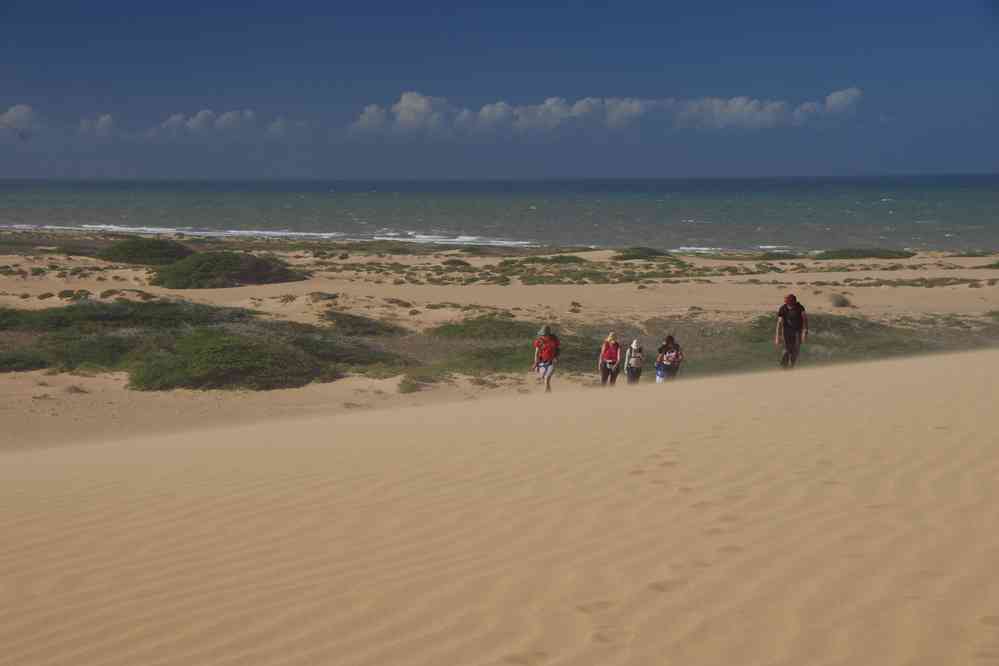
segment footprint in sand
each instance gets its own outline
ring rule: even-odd
[[[613,607],[613,602],[606,600],[599,600],[579,605],[576,607],[578,611],[587,614],[591,614],[607,610]]]
[[[632,630],[625,628],[610,626],[599,626],[592,636],[593,642],[609,645],[628,642],[633,638],[634,634]]]
[[[725,533],[725,529],[718,527],[712,527],[706,529],[702,531],[703,534],[711,536],[715,536],[720,535]]]
[[[980,622],[985,625],[999,628],[999,616],[984,616],[980,618]]]
[[[664,579],[649,584],[647,589],[660,593],[667,593],[672,592],[680,588],[686,584],[685,580],[678,579],[674,580],[668,579]]]
[[[547,653],[540,651],[527,652],[511,654],[503,658],[503,662],[509,664],[514,664],[520,666],[536,666],[546,661],[548,657]]]
[[[644,469],[634,469],[629,472],[629,475],[634,476],[642,475],[646,472],[645,471]]]
[[[718,551],[722,553],[730,554],[734,554],[739,553],[744,551],[743,547],[736,545],[727,545],[719,548]]]

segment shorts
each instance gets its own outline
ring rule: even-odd
[[[550,378],[554,374],[555,368],[555,364],[552,362],[543,362],[538,364],[537,371],[539,378],[546,379]]]

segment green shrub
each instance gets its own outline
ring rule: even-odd
[[[119,369],[125,366],[125,362],[130,352],[140,345],[140,339],[134,336],[106,335],[102,334],[78,336],[71,333],[64,332],[57,334],[45,336],[38,342],[37,349],[51,360],[51,364],[65,370],[74,370],[81,368]]]
[[[467,268],[472,267],[470,263],[461,259],[454,258],[450,258],[442,262],[442,265],[447,267],[454,268]]]
[[[181,243],[171,240],[164,239],[135,237],[120,241],[107,248],[99,254],[100,259],[115,262],[148,265],[165,265],[173,263],[194,254],[193,250]]]
[[[335,334],[346,336],[364,336],[397,335],[405,334],[406,330],[399,326],[371,318],[328,309],[323,315],[324,319],[333,323]]]
[[[43,369],[49,366],[48,360],[40,353],[32,349],[20,350],[0,351],[0,373],[5,372],[19,372]]]
[[[252,315],[249,311],[231,308],[220,308],[192,303],[163,301],[135,302],[122,300],[111,303],[96,303],[84,302],[67,306],[33,310],[20,310],[0,307],[0,330],[19,330],[47,332],[71,329],[83,332],[89,332],[119,328],[173,328],[186,325],[199,325],[238,322],[250,319]]]
[[[194,289],[227,288],[246,285],[278,283],[305,280],[306,276],[302,273],[291,269],[282,260],[272,257],[260,257],[250,254],[230,252],[207,252],[193,255],[169,265],[158,267],[151,283],[173,289]]]
[[[520,321],[511,318],[492,315],[485,315],[477,317],[468,318],[460,322],[444,324],[428,330],[429,334],[436,337],[467,338],[471,339],[488,340],[533,339],[541,326],[535,323]]]
[[[852,302],[845,295],[839,294],[830,294],[829,299],[832,306],[840,308],[845,307],[853,307]]]
[[[610,258],[615,261],[621,261],[644,260],[648,261],[671,257],[670,253],[650,247],[630,247],[618,251],[618,252]]]
[[[844,259],[902,259],[914,257],[916,253],[908,251],[877,248],[844,248],[846,249],[825,250],[814,255],[815,259],[823,260]]]
[[[280,341],[261,337],[249,337],[227,333],[218,329],[202,329],[186,334],[177,340],[174,348],[144,355],[133,367],[131,375],[131,387],[141,390],[162,390],[176,388],[208,389],[215,388],[241,388],[261,390],[302,386],[320,377],[323,371],[319,363],[299,349]]]

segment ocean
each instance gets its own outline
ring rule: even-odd
[[[614,247],[638,245],[677,250],[813,250],[850,247],[968,250],[999,249],[999,175],[855,178],[764,178],[752,179],[484,181],[255,181],[251,182],[173,181],[0,181],[0,227],[189,233],[225,236],[273,236],[351,240],[386,239],[426,243]]]

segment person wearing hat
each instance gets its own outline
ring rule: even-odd
[[[643,349],[638,339],[635,339],[626,351],[624,363],[627,381],[628,384],[637,384],[642,373],[644,356]]]
[[[808,320],[804,306],[799,303],[794,294],[788,294],[784,300],[784,304],[778,309],[775,345],[779,348],[783,342],[784,351],[780,363],[783,368],[788,369],[795,367],[800,351],[801,346],[807,338],[808,332]]]
[[[621,348],[614,332],[610,332],[601,346],[600,354],[598,358],[598,371],[601,376],[601,386],[614,386],[619,372],[622,359],[621,356]]]
[[[546,324],[538,331],[538,337],[534,342],[534,363],[531,369],[537,372],[539,381],[543,381],[545,385],[545,393],[551,393],[551,379],[560,354],[560,342],[558,338],[552,331],[551,327]]]

